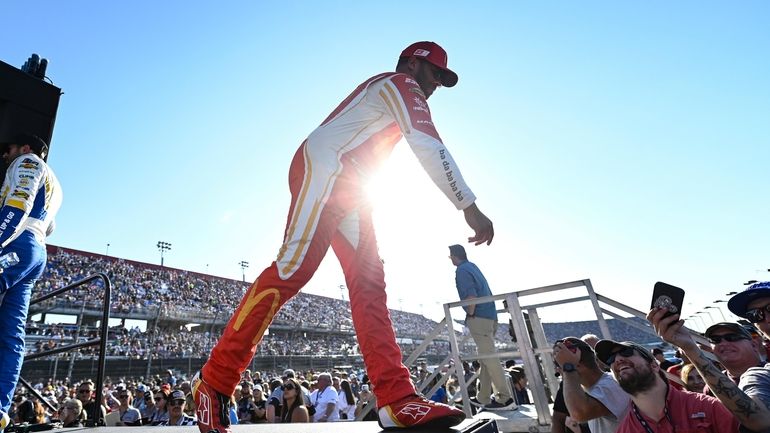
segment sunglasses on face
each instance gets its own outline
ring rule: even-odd
[[[93,391],[86,389],[80,389],[82,390],[78,390],[78,393],[84,394],[89,393],[89,394]]]
[[[742,335],[737,334],[733,333],[718,335],[712,335],[708,340],[714,345],[720,344],[724,340],[730,342],[736,342],[742,340],[748,340],[748,338]]]
[[[605,362],[609,367],[615,362],[617,355],[623,356],[624,358],[628,358],[634,355],[635,349],[631,347],[626,347],[619,351],[613,353],[609,356]]]
[[[186,402],[183,400],[174,400],[168,403],[170,404],[168,405],[173,406],[181,406]]]
[[[295,389],[294,385],[290,384],[286,384],[288,385],[284,385],[280,388],[282,388],[282,390],[293,390]]]
[[[768,304],[763,307],[756,308],[746,311],[746,317],[750,322],[754,323],[758,323],[764,321],[766,316],[766,313],[770,314],[770,304]]]

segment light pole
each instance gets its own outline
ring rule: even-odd
[[[711,313],[707,311],[700,311],[695,314],[708,314],[711,320],[711,324],[716,323],[715,319],[714,321],[713,315],[709,314]]]
[[[109,251],[110,243],[107,243],[106,246],[106,251],[105,256],[109,256]]]
[[[690,318],[694,320],[695,319],[699,319],[704,327],[702,329],[706,330],[706,325],[704,320],[699,316],[697,316],[697,313],[690,316]]]
[[[714,304],[727,303],[727,301],[725,300],[719,300],[719,299],[714,301]],[[717,307],[722,315],[726,317],[721,307],[721,305],[717,305]],[[733,313],[729,312],[729,308],[728,311],[731,315]]]
[[[344,303],[345,300],[344,292],[345,288],[345,285],[341,285],[343,284],[339,285],[339,288],[341,292],[341,298]]]
[[[711,306],[707,306],[703,308],[706,309],[715,309],[719,312],[722,317],[723,321],[727,321],[726,317],[725,316],[719,307]]]
[[[698,328],[697,330],[700,330],[700,326],[694,319],[698,317],[693,315],[692,315],[685,319],[685,323],[686,322],[690,321],[693,326],[692,325],[692,329],[696,330],[696,327]]]
[[[249,267],[249,262],[243,261],[242,261],[238,263],[241,266],[243,274],[243,281],[245,284],[245,269]]]
[[[172,245],[170,243],[162,241],[158,241],[157,246],[158,250],[160,251],[161,257],[161,267],[165,266],[164,265],[164,254],[165,252],[170,250]]]

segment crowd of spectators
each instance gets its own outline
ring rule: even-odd
[[[59,423],[72,427],[94,424],[122,426],[135,425],[165,426],[170,425],[195,425],[195,412],[191,394],[191,383],[186,375],[169,370],[164,373],[149,377],[105,379],[101,401],[97,410],[101,412],[99,421],[95,423],[93,413],[94,384],[92,379],[74,383],[67,379],[39,381],[32,386],[42,397],[45,403],[22,386],[18,387],[9,414],[15,424]],[[319,386],[319,376],[332,377],[327,395],[337,395],[331,402],[335,405],[333,421],[353,421],[359,413],[365,420],[376,420],[376,409],[364,414],[367,406],[375,407],[371,384],[363,369],[352,368],[345,370],[335,370],[328,372],[286,370],[281,374],[275,371],[245,371],[231,399],[231,422],[237,424],[280,422],[283,387],[291,381],[302,388],[303,405],[313,406],[308,396]],[[174,418],[174,409],[181,407],[182,414]],[[314,421],[312,416],[304,422]]]
[[[201,357],[208,353],[216,342],[217,334],[210,335],[210,325],[189,329],[176,323],[154,328],[151,324],[183,318],[200,323],[219,319],[220,326],[227,320],[248,286],[243,282],[56,247],[52,247],[46,271],[36,287],[35,296],[39,296],[99,272],[106,274],[110,279],[113,289],[112,309],[113,317],[146,317],[149,329],[144,333],[138,329],[111,328],[107,356],[139,359]],[[257,356],[284,356],[312,354],[316,356],[355,356],[358,352],[348,301],[304,293],[299,293],[278,312],[271,326],[271,331],[257,348]],[[27,326],[29,354],[51,349],[64,342],[85,341],[98,337],[98,328],[84,326],[79,335],[77,325],[45,325],[30,321]],[[390,309],[399,343],[406,354],[410,353],[438,323],[418,314]],[[102,304],[103,281],[96,280],[47,302],[46,310],[52,313],[85,309],[99,310]],[[553,339],[570,332],[595,333],[599,330],[595,321],[564,323],[547,323],[543,325],[548,338]],[[613,334],[625,340],[651,338],[637,329],[611,319],[609,324]],[[448,335],[445,330],[426,350],[426,355],[446,355],[449,351]],[[508,324],[502,323],[498,328],[497,341],[500,346],[511,346]],[[94,355],[98,349],[94,347],[81,349],[81,354]]]
[[[110,329],[107,350],[107,357],[125,357],[135,359],[145,359],[149,356],[166,359],[200,357],[210,352],[217,340],[208,331],[202,332],[191,331],[184,327],[177,329],[141,331],[136,327],[129,330],[120,326]],[[303,332],[277,332],[265,336],[257,349],[256,356],[304,356],[310,354],[317,357],[342,356],[359,356],[355,335],[327,334],[322,333],[310,334]],[[61,345],[74,343],[77,333],[77,325],[45,324],[30,321],[27,326],[27,353],[36,353],[54,348]],[[426,350],[427,355],[446,355],[449,351],[449,342],[437,340],[431,343]],[[98,337],[98,330],[92,327],[83,328],[77,341],[81,342]],[[80,349],[81,355],[91,356],[97,354],[98,348],[93,346]],[[400,343],[405,354],[410,352],[418,346],[412,339],[410,343]]]
[[[770,364],[761,368],[768,358],[766,337],[770,335],[770,282],[756,289],[759,297],[751,311],[735,313],[752,320],[744,324],[724,323],[711,326],[704,334],[712,345],[698,347],[689,334],[657,315],[648,317],[658,335],[672,345],[680,345],[682,362],[673,366],[660,350],[650,351],[649,344],[661,340],[621,320],[606,321],[616,341],[597,342],[598,323],[594,321],[543,324],[547,340],[558,341],[552,349],[564,374],[564,405],[554,406],[554,432],[580,431],[580,424],[606,417],[590,425],[593,433],[613,433],[618,426],[624,431],[637,431],[634,423],[628,421],[628,405],[609,398],[621,396],[638,405],[660,404],[671,388],[715,394],[722,400],[698,400],[709,412],[698,412],[704,417],[718,416],[723,431],[737,432],[737,427],[765,430],[770,424],[770,406],[757,403],[770,395]],[[241,282],[61,249],[50,255],[48,271],[38,284],[37,297],[99,271],[108,275],[114,287],[113,310],[126,316],[154,315],[156,324],[146,332],[121,326],[109,329],[108,355],[141,359],[149,357],[173,358],[205,356],[217,341],[206,326],[189,329],[179,324],[192,317],[228,317],[247,286]],[[318,387],[331,387],[341,396],[328,420],[361,418],[369,407],[376,407],[370,383],[362,370],[350,369],[324,373],[284,371],[280,376],[276,371],[246,372],[232,399],[232,422],[251,423],[287,421],[280,405],[295,404],[299,400],[282,396],[284,387],[291,396],[310,395]],[[270,332],[257,349],[257,356],[310,355],[325,357],[359,354],[347,301],[302,293],[290,301],[276,317]],[[120,413],[118,424],[189,425],[195,422],[187,376],[170,372],[164,377],[106,380],[101,406],[105,414]],[[47,408],[19,388],[12,409],[17,422],[49,422],[60,419],[69,426],[82,421],[88,401],[76,402],[84,384],[73,384],[66,380],[39,382],[34,386],[54,409]],[[410,370],[416,386],[435,400],[452,404],[463,395],[449,365],[429,367],[422,360]],[[59,345],[95,338],[99,330],[86,326],[28,323],[28,352],[50,349]],[[404,352],[411,352],[437,324],[417,314],[391,310],[397,335]],[[58,308],[99,308],[103,282],[97,281],[67,294],[63,299],[45,307],[55,313]],[[510,359],[506,365],[518,404],[530,403],[524,369]],[[625,381],[624,375],[631,370],[654,386],[656,396],[650,400],[636,382]],[[501,348],[516,340],[507,324],[500,324],[496,337]],[[310,399],[302,397],[300,422],[316,420]],[[446,339],[434,341],[427,354],[445,355],[451,350]],[[473,364],[464,365],[466,382],[479,372]],[[592,399],[580,399],[583,392],[589,395],[601,384],[607,388]],[[694,402],[696,398],[671,391],[676,398]],[[476,389],[472,379],[467,389],[472,403]],[[156,415],[159,407],[170,407],[162,417]],[[575,338],[562,340],[565,336],[586,334],[582,340]],[[584,408],[575,402],[589,402],[595,408]],[[556,412],[576,409],[559,419]],[[604,414],[591,419],[585,411]],[[649,416],[644,406],[638,419]],[[669,376],[658,376],[655,372],[668,370]],[[377,416],[375,410],[364,420]],[[747,411],[763,415],[754,418]],[[704,353],[713,352],[713,361]],[[313,320],[324,316],[325,322]]]
[[[46,271],[37,283],[35,296],[40,296],[96,273],[103,273],[109,277],[112,285],[111,309],[113,317],[124,316],[157,318],[189,317],[191,321],[199,323],[217,320],[223,325],[229,318],[248,287],[246,283],[239,281],[92,254],[82,253],[54,246],[55,252],[49,255]],[[273,326],[291,329],[307,329],[348,333],[354,333],[348,301],[305,293],[300,293],[285,304],[273,320]],[[102,280],[96,280],[47,302],[44,306],[49,311],[53,308],[77,310],[84,308],[95,310],[101,309],[104,288]],[[390,309],[397,335],[405,337],[422,337],[438,323],[418,314]]]

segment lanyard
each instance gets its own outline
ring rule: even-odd
[[[655,433],[644,418],[640,414],[636,404],[632,403],[632,408],[633,412],[637,419],[640,423],[645,429],[647,433]],[[673,433],[676,433],[676,428],[670,415],[668,410],[667,403],[667,399],[664,408],[664,415],[665,417],[671,425]],[[668,395],[668,389],[667,392]]]

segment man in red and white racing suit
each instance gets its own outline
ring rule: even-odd
[[[280,307],[292,297],[309,281],[330,246],[340,260],[349,290],[352,316],[360,348],[378,401],[380,423],[383,428],[403,428],[415,426],[448,427],[460,423],[466,416],[458,409],[429,401],[417,395],[404,366],[387,307],[383,266],[378,255],[371,215],[372,210],[365,197],[364,184],[403,136],[434,182],[465,216],[466,221],[475,233],[469,242],[490,244],[494,235],[492,223],[475,205],[475,198],[434,127],[426,100],[438,86],[453,87],[459,78],[448,68],[446,52],[434,42],[417,42],[403,51],[395,72],[376,75],[359,85],[301,145],[294,156],[289,173],[289,183],[292,196],[283,244],[275,262],[263,271],[244,296],[193,386],[200,431],[206,433],[215,430],[224,433],[229,430],[226,408],[242,372],[251,361],[257,345]]]

